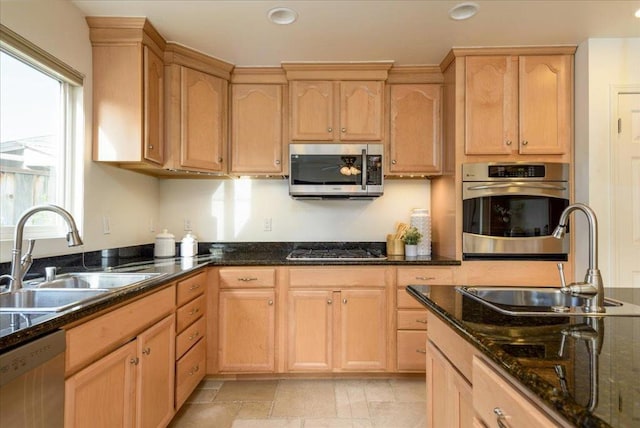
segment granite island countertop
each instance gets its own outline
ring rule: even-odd
[[[598,341],[601,347],[595,359],[590,358],[594,347],[570,332],[590,329],[586,317],[515,317],[501,314],[459,293],[452,286],[408,286],[407,291],[484,355],[518,382],[537,399],[576,427],[640,427],[640,317],[600,317],[602,333]],[[619,288],[607,288],[606,296],[636,304],[640,304],[640,290]]]

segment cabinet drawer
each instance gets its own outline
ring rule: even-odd
[[[397,330],[427,330],[427,310],[397,310]]]
[[[205,336],[206,328],[205,318],[202,317],[178,335],[176,339],[176,360],[183,356],[196,342]]]
[[[431,267],[429,268],[398,268],[397,273],[397,286],[418,285],[453,285],[453,270],[448,267],[439,268]]]
[[[460,336],[435,315],[429,311],[427,315],[429,332],[428,338],[440,351],[457,369],[464,377],[469,383],[472,376],[472,359],[475,352],[473,346]]]
[[[369,267],[349,267],[347,268],[339,267],[321,268],[291,268],[289,271],[290,287],[297,287],[320,286],[345,288],[353,286],[366,286],[370,287],[377,286],[384,287],[387,283],[387,268]]]
[[[201,340],[176,363],[176,409],[180,408],[185,401],[204,377],[206,372],[205,361],[205,341]]]
[[[406,288],[398,288],[397,293],[397,308],[416,309],[423,309],[426,307],[423,305],[413,297],[407,293]]]
[[[198,296],[203,294],[206,286],[206,281],[207,277],[206,272],[201,272],[201,273],[180,281],[177,284],[177,306],[180,306]]]
[[[397,331],[397,362],[399,371],[420,371],[424,372],[426,369],[426,349],[427,333],[424,331]]]
[[[224,268],[219,270],[220,288],[244,288],[267,287],[274,287],[276,280],[276,268]]]
[[[555,427],[559,426],[538,407],[526,398],[508,381],[494,369],[478,357],[473,357],[473,405],[476,415],[489,427],[495,427],[502,426],[494,409],[500,409],[508,422],[508,426],[527,428]]]
[[[177,315],[176,320],[176,333],[178,334],[182,332],[185,328],[195,322],[198,318],[202,317],[205,312],[205,301],[204,296],[201,296],[179,308],[176,312]]]
[[[66,374],[74,372],[125,343],[129,341],[146,328],[173,311],[175,304],[175,286],[171,286],[100,316],[66,331]]]

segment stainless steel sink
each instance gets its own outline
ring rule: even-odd
[[[640,316],[640,306],[608,298],[604,300],[605,313],[587,313],[582,309],[587,302],[587,297],[574,296],[562,293],[559,288],[547,287],[492,287],[478,286],[476,287],[456,287],[457,291],[501,313],[509,315],[532,316]]]
[[[108,289],[21,289],[14,292],[0,293],[0,312],[20,312],[29,313],[52,312],[59,312],[82,303],[87,303],[97,299],[109,293]]]
[[[46,281],[42,279],[24,282],[24,287],[28,288],[43,289],[104,289],[111,290],[136,285],[149,280],[155,279],[165,274],[161,273],[142,273],[108,272],[79,272],[58,275],[54,280]]]

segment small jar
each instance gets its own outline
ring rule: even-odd
[[[183,238],[181,242],[181,246],[180,250],[182,257],[193,257],[197,255],[198,251],[198,245],[197,241],[196,236],[191,233],[191,231],[188,231]]]
[[[167,229],[163,229],[162,233],[158,234],[155,239],[154,252],[154,257],[159,258],[168,258],[175,257],[175,238],[173,234],[169,233]]]

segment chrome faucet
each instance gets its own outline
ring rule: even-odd
[[[565,234],[569,214],[575,210],[582,211],[587,217],[589,224],[589,265],[583,282],[577,283],[565,284],[563,268],[561,263],[557,264],[561,279],[561,291],[566,294],[579,295],[589,297],[584,308],[584,312],[605,312],[604,307],[604,290],[602,278],[599,270],[597,266],[597,254],[598,250],[597,235],[597,220],[594,211],[586,205],[581,203],[575,203],[565,208],[560,217],[558,226],[554,230],[552,236],[560,240]]]
[[[35,239],[29,239],[26,253],[22,256],[22,245],[24,229],[27,221],[33,214],[43,211],[48,211],[59,214],[66,222],[69,228],[66,238],[69,247],[74,246],[82,245],[83,243],[74,220],[70,213],[58,206],[54,205],[42,205],[32,207],[23,213],[15,226],[14,244],[12,255],[11,273],[9,277],[9,285],[8,290],[13,292],[21,288],[24,277],[28,271],[32,264],[32,253],[35,243]]]

